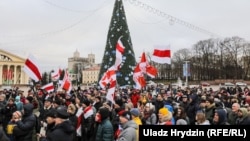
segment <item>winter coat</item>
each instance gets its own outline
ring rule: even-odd
[[[22,120],[16,122],[16,125],[13,130],[13,134],[15,138],[15,141],[31,141],[33,136],[35,124],[36,124],[36,118],[34,114],[33,113],[33,105],[31,104],[26,104],[22,107],[24,108],[24,113],[22,117]]]
[[[238,117],[236,120],[236,125],[250,125],[250,117],[246,108],[240,108],[240,110],[242,113],[242,117]]]
[[[113,127],[109,119],[105,119],[105,120],[101,122],[98,126],[97,132],[96,135],[96,140],[94,141],[110,141],[114,140],[113,134],[114,135]]]
[[[8,137],[7,137],[5,133],[2,129],[1,127],[0,129],[0,141],[10,141]]]
[[[137,131],[138,129],[138,125],[132,120],[127,121],[124,125],[123,123],[122,127],[123,129],[120,134],[117,141],[137,141],[136,129]]]
[[[73,141],[73,136],[75,129],[72,124],[69,120],[67,120],[59,124],[54,126],[47,135],[45,139],[45,137],[41,137],[40,140],[41,141]]]

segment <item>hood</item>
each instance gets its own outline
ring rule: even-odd
[[[75,130],[75,129],[72,125],[72,123],[68,120],[67,120],[63,122],[56,127],[57,128],[58,128],[62,129],[65,133],[70,134],[74,132]]]
[[[242,113],[243,115],[243,119],[244,118],[248,116],[248,112],[246,108],[241,108],[239,109]]]
[[[138,125],[132,120],[130,120],[123,125],[122,126],[123,129],[125,129],[129,127],[131,127],[135,129],[139,128],[138,127]]]
[[[16,96],[15,99],[16,102],[20,102],[20,96]]]
[[[218,121],[219,124],[223,123],[227,121],[227,114],[225,110],[226,109],[219,109],[215,112],[217,112],[219,117],[219,123]]]
[[[191,94],[189,98],[192,99],[191,105],[192,104],[198,103],[198,95],[196,94]]]
[[[27,105],[26,103],[23,107],[24,111],[23,115],[24,113],[24,116],[27,116],[32,114],[33,112],[33,104],[29,103]]]

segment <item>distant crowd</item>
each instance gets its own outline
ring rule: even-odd
[[[47,92],[38,86],[30,89],[27,94],[17,87],[10,89],[5,89],[0,92],[0,123],[2,127],[0,131],[0,141],[138,141],[139,136],[138,131],[139,125],[164,125],[168,126],[177,125],[250,125],[250,92],[248,87],[224,87],[214,90],[209,87],[187,87],[183,89],[179,88],[173,89],[167,86],[158,85],[147,87],[142,90],[130,88],[117,88],[114,97],[114,103],[106,99],[106,91],[93,87],[82,89],[81,87],[73,88],[69,94],[63,91]]]

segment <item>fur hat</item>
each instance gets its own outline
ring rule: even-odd
[[[68,112],[70,109],[71,112],[69,113],[74,114],[76,113],[76,106],[75,105],[71,103],[72,104],[69,104],[68,108]]]
[[[68,112],[71,114],[75,114],[76,110],[76,106],[75,105],[71,103],[71,104],[68,105]]]

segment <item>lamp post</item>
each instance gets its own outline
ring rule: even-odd
[[[80,83],[81,71],[81,64],[79,62],[78,67],[77,80],[77,85],[81,84]]]

